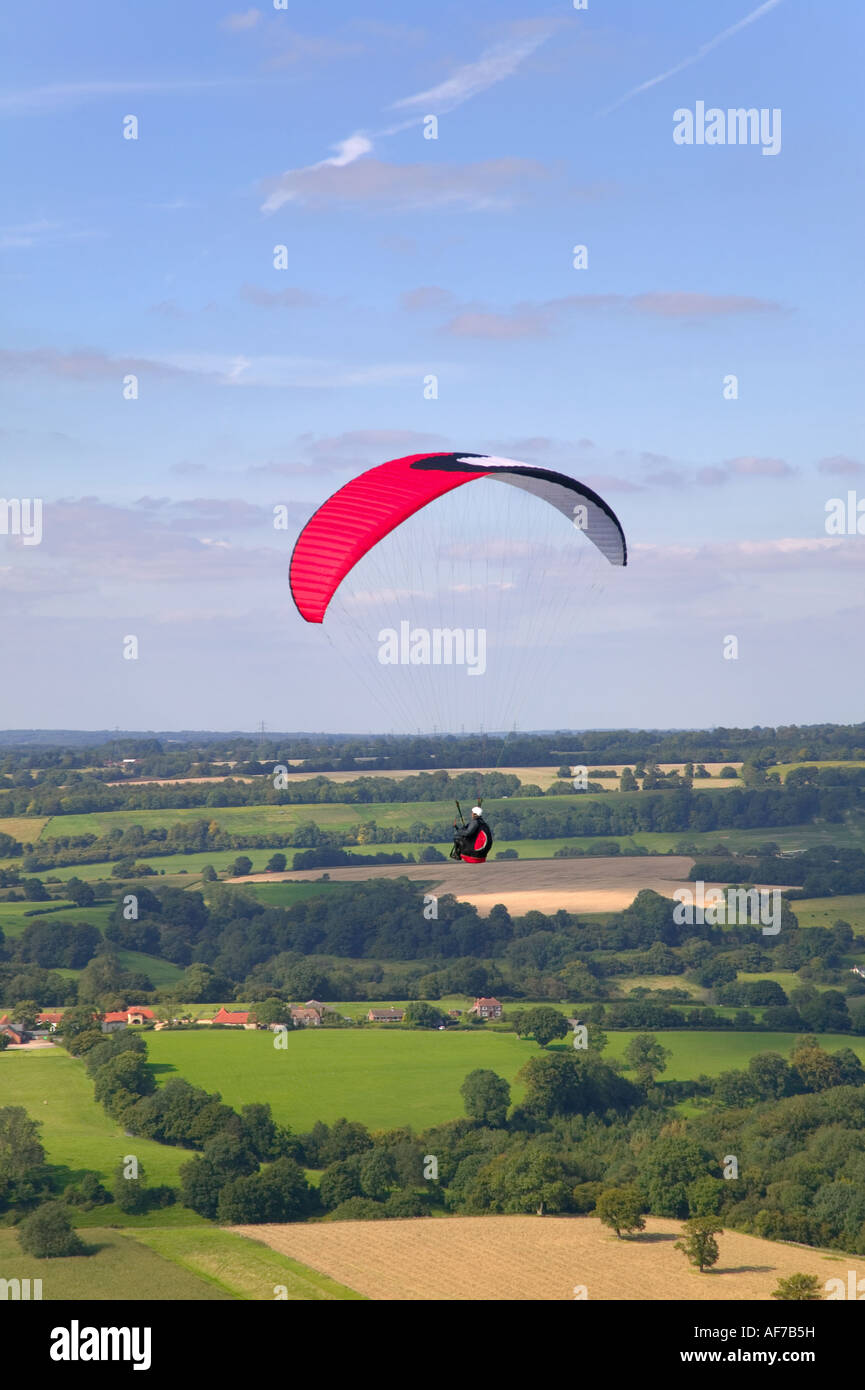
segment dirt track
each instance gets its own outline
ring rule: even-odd
[[[546,860],[498,861],[476,866],[451,862],[420,865],[356,866],[327,869],[330,879],[337,882],[359,882],[370,878],[406,878],[429,883],[435,892],[451,893],[486,913],[497,903],[503,903],[511,912],[519,915],[533,909],[548,913],[561,909],[582,913],[620,911],[630,905],[637,893],[646,887],[670,898],[686,878],[694,860],[685,856],[644,856]],[[253,874],[230,882],[314,881],[321,878],[321,870]]]
[[[683,1230],[680,1222],[649,1217],[645,1232],[633,1239],[619,1240],[594,1217],[485,1216],[432,1219],[333,1222],[305,1224],[239,1226],[231,1229],[264,1243],[375,1300],[558,1301],[575,1299],[575,1287],[584,1285],[589,1301],[769,1300],[779,1278],[798,1272],[816,1274],[822,1286],[827,1279],[842,1278],[846,1289],[849,1269],[865,1275],[865,1259],[775,1242],[727,1231],[717,1237],[720,1256],[716,1269],[699,1274],[673,1246]]]

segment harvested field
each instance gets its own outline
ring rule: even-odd
[[[616,857],[529,861],[494,861],[482,866],[448,862],[444,864],[334,867],[326,871],[333,882],[359,882],[374,878],[408,877],[475,905],[481,913],[488,913],[496,903],[503,903],[511,913],[522,914],[533,909],[548,913],[561,909],[581,913],[621,911],[630,904],[640,890],[649,888],[669,898],[687,877],[694,860],[686,856]],[[252,874],[229,882],[312,881],[321,877],[321,870]]]
[[[798,1272],[816,1274],[822,1284],[832,1277],[847,1281],[847,1270],[855,1270],[857,1279],[865,1275],[865,1258],[769,1241],[728,1231],[718,1237],[720,1261],[713,1271],[698,1273],[674,1247],[683,1227],[678,1221],[647,1217],[646,1231],[632,1239],[620,1240],[594,1217],[494,1216],[242,1226],[233,1228],[375,1300],[556,1301],[574,1299],[576,1286],[585,1286],[589,1300],[665,1301],[694,1300],[769,1300],[779,1278]],[[484,1249],[484,1260],[476,1259],[477,1249]]]

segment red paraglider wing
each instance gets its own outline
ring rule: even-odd
[[[413,455],[386,462],[361,474],[332,495],[315,513],[299,535],[291,560],[289,574],[291,592],[299,612],[308,622],[321,624],[331,598],[347,574],[379,541],[424,506],[465,484],[485,478],[511,483],[535,494],[572,519],[577,503],[587,514],[580,527],[612,564],[626,565],[626,540],[615,514],[595,492],[565,475],[494,456],[443,453]]]

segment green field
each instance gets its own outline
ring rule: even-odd
[[[0,833],[8,835],[23,844],[34,843],[39,840],[42,831],[49,818],[44,816],[38,816],[30,817],[22,816],[0,818]]]
[[[277,1051],[270,1033],[237,1031],[163,1032],[147,1035],[149,1059],[159,1066],[158,1082],[177,1074],[211,1091],[218,1090],[226,1102],[239,1108],[249,1101],[270,1101],[276,1120],[302,1132],[319,1119],[331,1122],[342,1115],[362,1121],[374,1129],[410,1124],[417,1130],[464,1113],[459,1088],[468,1072],[476,1068],[491,1068],[510,1081],[538,1047],[509,1033],[465,1032],[305,1029],[289,1035],[287,1048]]]
[[[865,932],[865,894],[840,895],[829,898],[804,899],[793,901],[791,906],[801,926],[809,926],[831,927],[837,920],[844,920],[852,926],[856,935]]]
[[[38,1260],[22,1253],[14,1229],[0,1229],[0,1267],[4,1278],[41,1278],[43,1301],[73,1300],[115,1301],[126,1300],[162,1301],[229,1300],[235,1295],[214,1279],[202,1277],[193,1269],[193,1261],[185,1268],[183,1263],[113,1229],[94,1227],[81,1233],[85,1245],[95,1251],[92,1255]],[[193,1237],[193,1231],[175,1234]]]
[[[512,1083],[521,1066],[540,1051],[534,1042],[494,1030],[417,1032],[377,1030],[305,1030],[289,1036],[286,1050],[274,1049],[272,1035],[254,1032],[183,1033],[165,1031],[147,1036],[149,1057],[159,1066],[158,1081],[177,1074],[209,1090],[218,1090],[227,1102],[238,1107],[250,1101],[269,1101],[276,1118],[296,1131],[308,1130],[317,1119],[329,1123],[343,1115],[377,1129],[409,1124],[417,1130],[464,1114],[459,1087],[470,1070],[487,1067]],[[791,1033],[737,1033],[690,1031],[657,1034],[673,1055],[664,1079],[683,1079],[745,1066],[750,1056],[769,1049],[788,1055],[798,1036]],[[823,1034],[820,1045],[831,1050],[849,1045],[865,1061],[865,1039]],[[633,1034],[610,1031],[607,1056],[621,1058]],[[512,1084],[512,1101],[521,1100],[522,1088]]]
[[[363,1296],[351,1290],[254,1240],[211,1226],[193,1229],[158,1228],[138,1229],[129,1233],[136,1241],[194,1276],[211,1281],[238,1299],[267,1301],[277,1298],[277,1289],[285,1289],[280,1298],[290,1301],[327,1301],[360,1300]]]
[[[661,1080],[679,1080],[692,1079],[701,1074],[715,1076],[724,1071],[746,1068],[750,1057],[760,1052],[773,1051],[787,1057],[795,1045],[798,1034],[777,1032],[751,1033],[699,1031],[656,1031],[655,1035],[672,1054]],[[865,1038],[839,1034],[822,1034],[817,1037],[821,1047],[830,1052],[849,1046],[865,1063]],[[633,1034],[609,1031],[609,1044],[603,1055],[607,1058],[621,1059]]]
[[[782,764],[776,764],[766,769],[768,773],[776,773],[780,775],[782,781],[786,780],[787,775],[796,768],[802,767],[815,768],[820,770],[835,767],[848,768],[852,769],[865,767],[865,762],[859,761],[833,760],[805,760]]]
[[[85,922],[102,930],[108,925],[113,903],[97,903],[88,907],[76,907],[73,903],[46,914],[38,910],[59,905],[57,904],[25,902],[0,902],[0,928],[8,939],[20,936],[28,925],[43,922],[66,924]],[[32,913],[37,910],[37,915],[26,915]]]
[[[22,1105],[33,1119],[41,1123],[40,1138],[50,1163],[57,1168],[60,1183],[77,1181],[85,1170],[96,1171],[105,1182],[126,1154],[134,1153],[144,1166],[149,1184],[176,1183],[179,1168],[190,1156],[189,1152],[126,1135],[93,1098],[93,1084],[81,1063],[58,1048],[39,1052],[0,1052],[0,1105]],[[185,1215],[195,1222],[193,1212]]]
[[[286,833],[304,822],[314,821],[325,829],[341,829],[373,821],[380,825],[409,825],[415,821],[432,822],[453,819],[453,803],[449,801],[421,801],[404,803],[311,803],[277,806],[169,808],[154,810],[121,810],[85,813],[52,817],[44,827],[40,838],[44,841],[56,836],[92,834],[101,835],[112,829],[138,825],[149,828],[202,819],[215,822],[228,831],[244,834]],[[504,813],[508,808],[521,809],[542,805],[554,806],[572,802],[572,796],[535,798],[517,797],[487,802],[487,809],[492,816]],[[583,793],[583,799],[614,795],[621,800],[621,793]]]

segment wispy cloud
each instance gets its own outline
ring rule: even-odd
[[[388,109],[409,112],[408,120],[376,132],[357,131],[333,147],[336,153],[317,163],[288,171],[261,184],[267,195],[261,211],[271,214],[289,201],[311,202],[356,201],[384,202],[389,206],[424,207],[456,203],[466,207],[502,206],[501,201],[490,201],[488,189],[479,188],[477,196],[473,198],[463,169],[447,169],[424,166],[394,166],[364,157],[372,154],[375,140],[395,134],[423,119],[431,110],[438,116],[454,109],[508,77],[553,33],[554,24],[542,23],[515,37],[503,40],[483,52],[477,61],[461,66],[451,77],[431,88],[393,103]],[[532,161],[495,160],[473,166],[468,181],[496,167],[526,165]],[[364,172],[359,177],[335,172],[345,170],[362,159]]]
[[[261,79],[229,78],[210,79],[148,80],[109,80],[47,85],[24,89],[0,91],[0,112],[17,113],[47,111],[81,104],[106,97],[205,90],[241,85],[247,82]]]
[[[764,0],[764,2],[738,22],[723,31],[702,45],[693,53],[672,67],[631,89],[615,102],[603,110],[599,114],[606,115],[617,109],[634,97],[658,85],[687,68],[697,63],[712,50],[777,7],[782,0]]]
[[[511,157],[488,160],[466,165],[440,164],[391,164],[376,158],[359,159],[359,155],[346,152],[345,157],[336,157],[306,168],[287,172],[263,185],[269,192],[261,210],[270,214],[289,202],[309,207],[344,205],[362,205],[383,210],[458,207],[468,210],[486,210],[510,206],[549,173],[538,161]],[[363,137],[355,136],[346,145],[361,141]]]
[[[410,378],[420,382],[429,369],[429,363],[393,362],[365,362],[358,364],[329,359],[220,353],[205,351],[158,352],[142,356],[112,356],[98,351],[84,350],[62,352],[55,349],[0,350],[0,377],[40,373],[59,379],[94,382],[119,379],[125,372],[166,379],[196,377],[218,387],[257,387],[279,389],[332,389],[346,387],[383,385]],[[460,370],[455,364],[449,364],[451,374]]]
[[[261,11],[255,8],[251,8],[247,11],[230,14],[220,21],[220,27],[230,32],[240,32],[247,31],[257,26],[263,17]]]
[[[542,45],[551,34],[552,26],[545,25],[534,32],[500,42],[484,51],[476,61],[463,65],[451,77],[431,88],[392,103],[388,109],[415,112],[421,115],[432,112],[438,115],[451,111],[468,100],[512,75],[522,63]]]
[[[865,472],[865,467],[862,463],[844,456],[832,456],[820,460],[817,465],[818,471],[824,475],[844,477],[859,476]]]
[[[362,42],[341,40],[324,35],[310,36],[294,32],[283,36],[286,44],[282,51],[268,62],[267,69],[282,69],[302,62],[337,59],[354,56],[364,52],[365,46]]]
[[[776,302],[748,296],[676,291],[672,292],[648,292],[634,295],[602,294],[571,296],[540,302],[524,302],[503,310],[475,304],[464,305],[442,328],[450,336],[507,340],[514,340],[546,337],[561,326],[572,315],[589,312],[617,311],[670,320],[695,321],[746,315],[762,315],[784,313],[783,306]],[[424,307],[435,307],[430,299]]]

